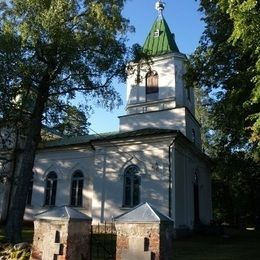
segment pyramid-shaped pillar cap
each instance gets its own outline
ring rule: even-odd
[[[140,204],[131,210],[115,218],[115,222],[120,223],[152,223],[169,222],[173,222],[173,220],[167,216],[160,212],[153,206],[149,203],[145,202],[145,203]]]
[[[72,220],[79,221],[92,221],[92,218],[84,214],[79,211],[72,208],[68,206],[62,206],[60,207],[55,207],[36,215],[35,218],[37,220],[61,220],[68,221]]]

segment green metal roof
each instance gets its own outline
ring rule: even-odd
[[[154,23],[147,37],[143,47],[144,52],[145,52],[152,56],[156,56],[175,52],[179,53],[179,50],[176,43],[174,38],[174,34],[172,34],[167,23],[164,18],[159,16]]]
[[[146,128],[128,132],[114,132],[104,133],[96,135],[86,135],[84,136],[66,137],[55,140],[42,142],[39,146],[40,149],[50,148],[61,147],[72,146],[86,144],[91,144],[92,142],[103,141],[110,141],[119,139],[130,138],[136,138],[141,137],[147,135],[170,134],[180,134],[179,131],[170,129],[169,129],[168,129]]]

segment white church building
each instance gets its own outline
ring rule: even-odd
[[[113,218],[144,202],[149,202],[161,212],[173,219],[176,230],[186,228],[192,230],[196,224],[209,224],[212,218],[210,159],[201,151],[200,126],[195,117],[194,94],[193,88],[185,86],[184,78],[186,56],[180,52],[163,15],[163,4],[159,0],[157,7],[159,13],[144,43],[143,50],[151,54],[153,62],[150,66],[142,66],[137,70],[137,64],[132,64],[134,73],[129,73],[127,80],[127,97],[126,114],[119,117],[119,132],[97,135],[92,135],[62,138],[44,143],[38,149],[33,170],[34,174],[27,200],[25,219],[33,219],[34,215],[56,206],[68,205],[73,207],[93,218],[93,223],[111,222]],[[0,214],[5,202],[3,192],[0,192]],[[140,82],[135,81],[139,72]]]

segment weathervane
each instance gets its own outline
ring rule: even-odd
[[[155,5],[156,10],[158,10],[159,14],[159,16],[162,16],[163,15],[163,11],[165,7],[165,3],[163,2],[161,1],[163,0],[158,0]]]

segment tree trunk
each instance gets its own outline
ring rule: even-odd
[[[47,76],[43,77],[42,82],[39,87],[35,104],[34,109],[29,122],[28,127],[26,131],[26,139],[24,147],[21,154],[20,153],[21,158],[17,164],[17,168],[15,170],[15,177],[12,181],[14,182],[14,187],[13,191],[11,195],[11,202],[8,213],[7,217],[6,232],[6,237],[9,242],[15,243],[20,242],[22,238],[21,234],[24,214],[26,205],[27,196],[29,188],[29,183],[33,176],[32,171],[33,169],[35,156],[37,147],[40,141],[41,128],[41,124],[44,108],[48,98],[49,88],[49,73]]]

